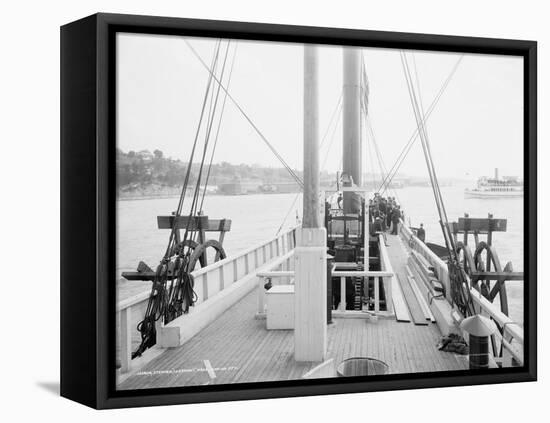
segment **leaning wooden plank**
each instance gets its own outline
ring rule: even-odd
[[[433,264],[432,266],[425,257],[419,253],[413,250],[411,251],[417,260],[422,266],[431,271],[435,270],[434,269]]]
[[[413,277],[417,280],[418,283],[422,283],[427,289],[432,290],[432,288],[430,284],[430,280],[426,278],[422,272],[421,272],[417,263],[414,258],[411,257],[409,260],[408,265]]]
[[[453,310],[451,304],[438,292],[433,291],[430,286],[418,284],[417,285],[426,297],[427,302],[431,312],[435,319],[436,324],[437,324],[442,335],[446,336],[450,333],[455,333],[459,334],[460,332],[451,315]],[[415,269],[411,267],[412,272],[415,278],[417,274]],[[416,263],[413,259],[412,264]]]
[[[427,303],[414,278],[412,277],[408,277],[409,282],[424,313],[426,320],[433,322],[435,322],[435,318],[431,312]]]
[[[400,322],[409,322],[411,321],[407,305],[400,287],[396,277],[395,276],[391,278],[392,290],[392,298],[396,320]]]
[[[423,281],[416,279],[419,277],[415,277],[412,272],[409,265],[406,265],[407,276],[412,287],[423,310],[427,320],[434,322],[433,316],[425,300],[429,291],[429,290]],[[420,290],[420,287],[424,289]]]
[[[435,273],[429,268],[425,266],[425,262],[421,261],[421,259],[420,259],[422,256],[418,254],[413,251],[414,260],[415,260],[418,266],[418,267],[424,276],[428,279],[433,278],[435,277]]]
[[[411,316],[413,322],[417,325],[427,325],[428,323],[425,318],[424,314],[408,281],[407,275],[396,275],[399,282]]]

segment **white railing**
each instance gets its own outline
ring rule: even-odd
[[[380,255],[380,267],[381,271],[390,274],[383,278],[383,283],[386,300],[386,310],[387,314],[394,314],[393,306],[392,289],[395,277],[386,247],[384,235],[380,234],[378,238],[379,251]],[[374,289],[376,302],[375,305],[375,311],[379,311],[378,310],[379,282],[375,279]]]
[[[197,296],[196,306],[214,298],[219,293],[263,265],[272,261],[278,257],[287,255],[295,248],[295,227],[270,240],[243,251],[234,256],[219,261],[191,273],[194,279],[194,289]],[[119,301],[116,307],[117,317],[120,327],[119,331],[120,347],[119,357],[121,366],[120,373],[126,373],[132,370],[132,339],[139,340],[139,334],[136,327],[139,320],[143,317],[149,299],[150,289],[133,296]]]
[[[119,323],[120,357],[120,369],[123,374],[131,370],[132,340],[135,336],[137,340],[139,336],[136,326],[138,324],[132,316],[139,313],[140,310],[144,314],[150,294],[150,289],[127,298],[118,302],[116,307],[117,319]]]
[[[471,297],[476,307],[476,312],[495,321],[502,330],[502,334],[497,334],[497,340],[502,343],[503,350],[502,359],[504,367],[512,367],[512,358],[521,366],[524,362],[524,329],[501,311],[492,303],[480,294],[480,292],[473,288],[470,288]]]
[[[269,241],[261,244],[239,253],[235,256],[220,261],[191,273],[195,281],[194,289],[198,297],[196,305],[207,300],[229,286],[236,281],[242,278],[261,266],[292,251],[295,245],[295,227],[288,231]]]
[[[471,296],[474,303],[478,308],[476,311],[493,320],[502,328],[502,336],[498,336],[498,341],[502,342],[503,350],[503,355],[501,359],[504,367],[510,367],[512,358],[521,365],[523,364],[523,328],[499,310],[497,306],[485,298],[475,289],[471,287]],[[444,285],[447,300],[451,301],[450,292],[450,283],[447,264],[434,253],[421,241],[414,235],[408,227],[401,222],[400,229],[400,233],[405,242],[415,251],[422,255],[434,268],[434,272],[439,281]]]
[[[273,262],[269,269],[257,273],[258,279],[258,302],[257,317],[265,316],[266,308],[265,285],[269,280],[273,285],[294,284],[294,249]]]
[[[382,235],[381,235],[379,241],[380,245],[382,271],[377,271],[346,269],[346,267],[356,267],[356,263],[334,263],[332,270],[332,277],[340,277],[340,303],[337,311],[352,314],[352,311],[346,311],[346,278],[353,277],[374,278],[374,309],[375,313],[380,313],[380,303],[379,278],[383,278],[383,282],[385,293],[387,310],[385,314],[390,314],[393,312],[392,307],[392,293],[391,286],[394,275]],[[273,285],[288,284],[294,284],[294,279],[293,252],[291,252],[274,262],[272,267],[266,271],[258,272],[258,305],[257,316],[265,316],[266,308],[265,285],[269,280]]]
[[[375,313],[380,312],[380,302],[379,291],[377,287],[377,278],[392,278],[394,274],[392,270],[382,271],[350,270],[333,270],[341,266],[349,263],[334,263],[332,273],[332,277],[340,277],[340,303],[338,309],[341,312],[351,313],[351,311],[346,311],[346,278],[351,277],[362,277],[366,278],[371,277],[375,277]],[[258,305],[257,316],[264,316],[266,308],[265,291],[264,285],[270,280],[273,285],[290,284],[294,284],[294,270],[276,270],[282,263],[274,263],[274,268],[267,271],[256,273],[259,278],[258,285]],[[385,287],[392,285],[384,283],[386,294],[386,301],[391,304],[391,288]],[[290,255],[280,259],[292,262]]]
[[[403,239],[410,247],[412,249],[422,255],[430,264],[434,269],[434,273],[438,280],[443,284],[445,291],[445,295],[448,301],[451,301],[449,274],[447,264],[438,256],[434,252],[430,250],[428,246],[414,235],[410,229],[405,225],[403,221],[400,221],[399,230],[400,234]]]

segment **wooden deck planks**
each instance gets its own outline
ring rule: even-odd
[[[388,235],[388,255],[391,261],[393,269],[395,273],[403,295],[407,304],[411,320],[417,325],[427,325],[425,315],[407,278],[406,268],[408,255],[398,235]]]
[[[407,305],[397,277],[392,277],[392,299],[396,320],[402,322],[410,322],[411,319],[409,313]]]
[[[138,389],[142,388],[234,383],[261,381],[300,379],[305,373],[319,364],[310,362],[298,363],[294,361],[294,335],[292,330],[269,331],[265,330],[265,321],[254,319],[258,292],[253,291],[190,341],[181,347],[169,349],[143,368],[143,372],[169,372],[151,375],[135,373],[120,385],[119,389]],[[366,356],[380,359],[389,365],[390,373],[402,373],[468,369],[467,361],[456,355],[438,351],[436,347],[440,334],[436,325],[422,326],[400,323],[392,319],[378,319],[377,323],[365,319],[335,319],[335,323],[328,327],[328,340],[327,359],[334,358],[335,368],[342,360],[356,356]],[[216,376],[213,380],[206,370],[204,360],[209,360]]]

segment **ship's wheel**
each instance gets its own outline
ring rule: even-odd
[[[506,277],[502,275],[513,271],[510,261],[503,269],[500,262],[497,252],[493,246],[484,241],[480,241],[477,245],[473,254],[468,246],[460,242],[457,244],[457,248],[460,264],[470,279],[471,287],[475,288],[489,301],[493,302],[497,295],[499,296],[501,311],[508,315],[508,303],[505,283]]]
[[[220,242],[212,239],[205,242],[201,244],[197,245],[190,257],[189,267],[190,271],[196,270],[197,263],[202,267],[206,267],[210,258],[215,262],[225,259],[227,257],[224,249]]]
[[[471,277],[473,270],[476,269],[474,259],[470,249],[468,245],[463,244],[462,242],[457,242],[457,251],[458,255],[459,263],[462,267],[468,276]]]
[[[165,295],[168,296],[166,308],[164,314],[165,324],[187,312],[196,300],[196,295],[194,291],[194,283],[191,272],[207,265],[209,254],[213,259],[213,263],[226,258],[226,254],[220,242],[216,240],[209,240],[200,244],[192,240],[188,239],[174,245],[171,251],[169,260],[162,264],[158,270],[162,276],[157,283],[164,286],[168,280],[172,280]],[[159,292],[163,291],[159,285]]]
[[[207,266],[209,261],[214,262],[225,259],[227,256],[225,250],[220,242],[212,239],[200,244],[193,240],[188,239],[179,243],[175,244],[171,251],[171,256],[183,256],[187,254],[189,258],[188,271],[191,272],[197,269],[197,263],[202,268]]]
[[[464,245],[461,241],[457,243],[458,262],[449,261],[449,275],[452,282],[450,288],[453,301],[463,314],[466,315],[473,313],[472,305],[470,297],[470,286],[467,280],[470,278],[475,266],[471,251],[468,245]]]
[[[499,258],[494,246],[490,245],[481,240],[477,245],[474,257],[474,262],[479,272],[483,272],[487,274],[493,273],[495,276],[489,276],[485,278],[481,277],[472,278],[472,284],[477,284],[478,288],[485,297],[492,302],[498,294],[499,296],[501,309],[507,316],[508,310],[507,293],[505,283],[506,277],[495,277],[500,274],[512,272],[512,266],[510,262],[505,266],[504,271],[501,265]],[[491,281],[495,282],[491,287]]]

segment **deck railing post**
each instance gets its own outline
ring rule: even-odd
[[[380,303],[379,301],[380,297],[379,292],[379,288],[380,282],[382,278],[374,278],[374,294],[375,300],[374,309],[375,313],[378,313],[380,310]]]
[[[392,278],[396,277],[394,274],[394,276],[383,279],[387,282],[384,286],[385,289],[386,311],[393,315],[394,311],[393,309],[392,284]]]
[[[386,271],[393,274],[393,269],[391,265],[385,244],[385,239],[384,241],[383,235],[379,235],[378,240],[379,247],[380,253],[380,266],[382,271]],[[384,288],[386,305],[386,310],[389,314],[393,314],[392,286],[393,280],[396,276],[395,275],[388,277],[383,277],[381,280],[383,284]],[[375,297],[378,297],[379,294],[376,293],[377,286],[375,285]],[[379,284],[379,280],[375,280],[375,284]],[[379,297],[375,300],[379,305]]]
[[[346,301],[346,277],[341,277],[340,280],[340,301],[339,310],[341,311],[345,311],[347,306]]]
[[[225,281],[224,272],[224,268],[222,265],[219,269],[219,291],[221,291],[225,289]]]
[[[132,340],[131,331],[132,324],[131,323],[131,307],[121,309],[119,314],[120,318],[120,351],[121,369],[121,373],[128,373],[131,369]]]
[[[262,316],[265,312],[265,290],[264,286],[265,284],[266,278],[260,277],[258,279],[258,314]]]

